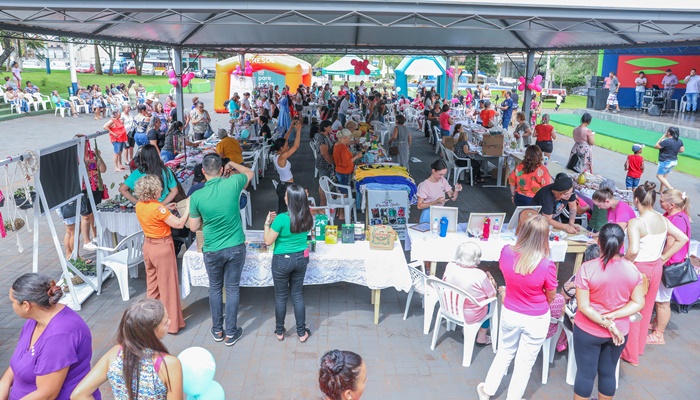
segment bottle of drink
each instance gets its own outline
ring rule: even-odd
[[[435,218],[432,225],[432,230],[431,230],[433,234],[438,234],[439,232],[439,222],[437,218]]]
[[[499,233],[500,231],[500,223],[499,218],[495,218],[494,220],[493,229],[494,232]]]
[[[490,218],[486,217],[484,220],[483,227],[483,240],[488,240],[490,235]]]
[[[448,227],[449,223],[448,219],[444,216],[440,219],[440,231],[439,236],[442,237],[446,237]]]

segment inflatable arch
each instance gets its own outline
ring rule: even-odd
[[[398,94],[408,97],[407,83],[407,75],[440,75],[437,81],[437,90],[443,98],[446,96],[445,85],[445,68],[446,62],[444,58],[437,56],[406,56],[395,69],[395,84]],[[412,68],[409,67],[416,63]]]
[[[302,60],[288,55],[269,55],[245,54],[245,60],[250,63],[253,71],[252,76],[242,76],[238,77],[232,74],[240,64],[240,60],[238,56],[217,62],[216,67],[214,98],[214,110],[219,113],[225,113],[229,111],[222,104],[232,96],[231,88],[237,83],[231,79],[238,79],[242,85],[249,86],[249,91],[255,86],[267,83],[268,84],[284,86],[289,85],[291,92],[295,92],[300,83],[310,87],[312,74],[312,65]]]

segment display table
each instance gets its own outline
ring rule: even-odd
[[[131,234],[142,230],[135,213],[133,212],[108,211],[98,210],[96,214],[100,220],[103,228],[111,232],[119,235],[125,237]]]
[[[432,265],[431,274],[434,275],[436,270],[435,265],[436,262],[449,262],[454,260],[455,252],[459,244],[466,242],[473,242],[478,244],[481,249],[482,254],[481,261],[498,261],[503,247],[507,245],[511,245],[515,244],[516,240],[503,237],[492,238],[487,241],[482,241],[478,239],[468,237],[464,231],[452,232],[448,232],[447,236],[443,238],[436,235],[430,232],[420,232],[411,228],[407,229],[406,250],[411,251],[411,260],[430,261]],[[549,258],[553,261],[558,263],[564,260],[569,247],[569,241],[550,241],[550,254]]]
[[[316,252],[311,253],[305,279],[305,285],[327,284],[339,282],[346,282],[365,286],[372,290],[372,302],[374,306],[374,324],[378,323],[381,289],[390,287],[407,292],[411,287],[411,279],[408,271],[402,247],[399,241],[395,242],[394,250],[389,251],[371,250],[367,241],[350,244],[327,245],[317,241]],[[273,287],[271,268],[272,253],[248,248],[240,282],[240,287]],[[182,266],[181,293],[183,298],[190,294],[191,286],[209,287],[209,281],[203,259],[203,254],[198,252],[194,242],[184,255]],[[262,231],[247,231],[246,235],[260,235]]]

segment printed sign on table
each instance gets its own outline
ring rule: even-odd
[[[410,207],[407,191],[375,190],[367,190],[367,213],[366,222],[368,226],[379,225],[389,225],[396,231],[400,240],[405,240]]]

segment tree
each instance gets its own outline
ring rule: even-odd
[[[307,62],[313,66],[321,59],[322,55],[318,54],[297,54],[299,55],[295,55],[295,57]]]
[[[341,56],[331,55],[324,55],[319,58],[319,59],[314,65],[314,67],[319,68],[325,68],[329,66],[335,62],[341,59]]]
[[[147,54],[149,50],[156,47],[143,44],[134,43],[130,43],[128,47],[132,53],[136,70],[136,75],[141,77],[142,73],[142,69],[143,63]]]
[[[103,75],[102,67],[100,58],[99,53],[99,46],[95,43],[93,43],[95,63],[94,67],[95,69],[95,74],[99,75]]]
[[[0,34],[3,34],[3,51],[1,55],[0,53],[0,66],[4,64],[9,58],[13,52],[14,52],[15,48],[13,45],[12,40],[10,37],[4,35],[5,33],[4,31],[0,31]]]
[[[113,76],[114,65],[118,52],[118,48],[121,44],[116,42],[102,41],[96,41],[95,43],[104,50],[107,54],[109,59],[108,68],[108,75]]]
[[[478,59],[479,71],[483,73],[488,76],[494,76],[498,75],[499,70],[497,65],[496,65],[494,56],[491,54],[479,54]],[[464,69],[473,75],[476,65],[476,55],[470,55],[465,57],[464,65]]]
[[[559,84],[560,87],[565,87],[570,90],[574,87],[585,85],[586,77],[595,74],[597,67],[598,57],[597,53],[581,51],[573,51],[557,54],[554,60],[554,67],[550,69],[552,81]]]

